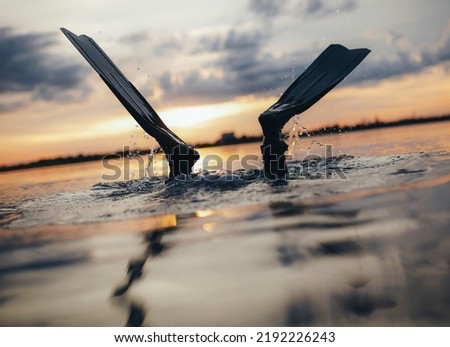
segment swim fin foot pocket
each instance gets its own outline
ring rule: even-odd
[[[166,153],[166,157],[169,164],[170,171],[169,178],[174,178],[180,174],[184,175],[188,175],[190,174],[195,163],[200,157],[199,153],[192,147],[183,145],[178,145],[169,152],[169,154]]]

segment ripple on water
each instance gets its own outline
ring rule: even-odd
[[[146,177],[138,180],[103,182],[96,184],[89,190],[57,194],[40,197],[23,203],[14,211],[4,211],[3,227],[13,228],[53,224],[56,220],[60,224],[74,224],[110,220],[117,220],[170,213],[193,213],[198,210],[215,209],[273,203],[279,201],[308,201],[308,199],[326,199],[354,192],[369,192],[373,189],[394,186],[406,181],[419,180],[429,169],[424,154],[378,157],[355,157],[342,155],[337,157],[317,158],[313,160],[293,161],[289,163],[289,177],[287,181],[272,181],[265,179],[262,170],[244,170],[212,172],[204,170],[190,177],[180,176],[168,181],[163,177]],[[418,162],[422,167],[416,167]]]

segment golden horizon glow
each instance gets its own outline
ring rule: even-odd
[[[204,218],[210,216],[214,214],[214,211],[212,210],[199,210],[197,211],[196,212],[196,216],[199,218]]]
[[[218,118],[225,117],[243,112],[252,106],[250,105],[238,100],[234,100],[229,102],[214,104],[208,104],[196,106],[184,107],[177,107],[165,109],[162,109],[159,113],[164,122],[169,126],[177,126],[187,128],[196,128],[199,124],[212,121]]]

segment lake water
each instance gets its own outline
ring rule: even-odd
[[[259,155],[259,143],[202,149],[203,160],[196,168],[198,172],[192,180],[164,182],[164,178],[144,175],[148,162],[138,159],[108,162],[120,166],[120,177],[112,181],[113,169],[95,162],[0,173],[0,326],[391,326],[449,326],[450,320],[450,122],[433,123],[302,139],[295,146],[289,179],[285,184],[265,180],[254,167],[262,165],[249,154]],[[163,167],[157,157],[154,168],[157,175]],[[225,164],[222,171],[214,172],[221,160]]]

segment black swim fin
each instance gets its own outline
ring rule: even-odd
[[[285,176],[287,172],[284,155],[287,148],[286,143],[280,138],[282,129],[292,116],[299,114],[305,111],[317,102],[348,75],[371,51],[365,48],[350,50],[341,45],[336,44],[332,44],[320,54],[312,64],[290,85],[277,102],[259,116],[259,120],[264,134],[264,142],[261,148],[263,156],[265,171],[269,177],[280,176]]]
[[[61,30],[70,41],[95,70],[114,94],[142,128],[150,135],[154,137],[166,154],[170,168],[170,176],[173,177],[179,174],[189,174],[194,164],[199,158],[198,152],[193,148],[189,146],[179,137],[167,127],[155,111],[142,95],[124,75],[101,48],[96,43],[93,39],[85,35],[77,35],[62,27]]]
[[[281,96],[279,100],[263,113],[276,114],[287,121],[294,115],[299,114],[305,111],[318,101],[340,82],[370,53],[370,49],[356,49],[350,50],[343,46],[338,44],[332,44],[319,55],[314,61],[286,90]]]

